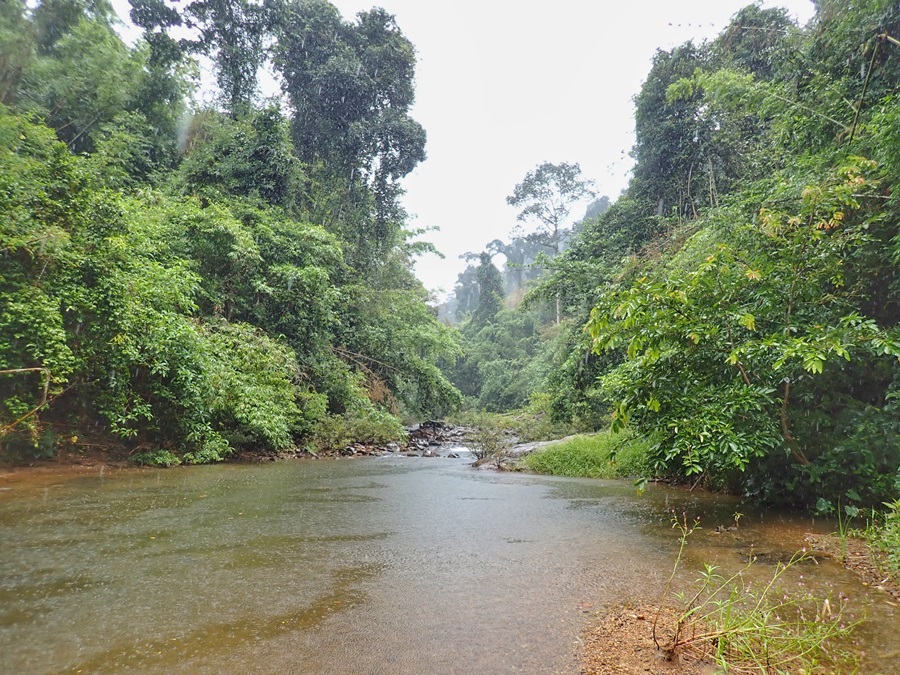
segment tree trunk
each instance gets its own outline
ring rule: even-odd
[[[561,290],[558,286],[556,293],[555,303],[556,307],[556,325],[558,326],[561,322]],[[558,223],[554,225],[554,233],[555,255],[558,258],[561,246],[559,228]]]

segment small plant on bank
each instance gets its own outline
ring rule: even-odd
[[[181,458],[170,450],[162,449],[150,450],[137,453],[131,456],[131,461],[140,465],[162,467],[170,467],[179,465],[183,462]]]
[[[728,673],[830,673],[853,671],[854,657],[837,646],[858,624],[844,621],[842,605],[833,606],[828,598],[818,598],[807,592],[795,593],[785,591],[786,576],[798,566],[810,560],[806,553],[796,553],[787,563],[778,563],[770,575],[759,581],[750,580],[755,558],[731,576],[720,575],[718,566],[704,565],[693,593],[677,593],[680,603],[674,634],[668,642],[661,644],[656,633],[656,619],[653,626],[655,643],[669,658],[680,652],[692,651],[701,658],[712,661]],[[674,523],[680,531],[680,547],[666,593],[669,589],[683,555],[687,540],[698,526],[696,521],[691,525],[685,515]]]
[[[848,543],[851,538],[864,538],[863,533],[857,528],[853,526],[853,520],[862,514],[862,509],[852,503],[843,503],[839,498],[835,506],[830,500],[819,498],[816,507],[816,512],[823,515],[829,515],[833,513],[837,521],[837,530],[834,534],[840,544],[840,561],[846,565],[848,558]],[[859,502],[860,496],[853,490],[848,490],[845,495],[851,502]],[[873,511],[873,516],[877,519],[878,513]]]
[[[892,580],[896,583],[900,583],[900,499],[883,504],[887,510],[882,513],[875,513],[873,521],[861,534],[868,544],[870,551],[870,558],[884,576]]]
[[[352,443],[362,443],[379,445],[391,442],[406,443],[407,435],[397,418],[385,412],[372,408],[363,409],[350,411],[342,415],[325,415],[317,422],[313,436],[315,448],[321,451],[339,450]]]
[[[686,513],[682,513],[682,517],[680,521],[673,513],[673,527],[680,531],[679,543],[680,542],[678,553],[675,560],[671,574],[668,580],[663,594],[664,598],[667,597],[670,591],[679,567],[686,547],[688,538],[699,526],[699,519],[695,519],[690,525]],[[652,637],[657,649],[665,652],[669,659],[674,655],[674,649],[677,644],[680,625],[679,622],[671,647],[665,648],[661,645],[658,638],[657,631],[661,610],[663,603],[661,602],[652,624]]]
[[[480,465],[492,461],[500,469],[504,460],[507,456],[509,447],[508,435],[504,427],[495,423],[493,416],[479,416],[472,421],[476,427],[469,440],[469,449],[476,457],[476,464]]]

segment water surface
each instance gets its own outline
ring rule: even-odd
[[[168,470],[131,470],[77,477],[39,476],[8,482],[0,495],[0,663],[1,672],[300,673],[576,673],[579,636],[608,604],[657,600],[670,571],[678,540],[671,527],[672,512],[701,516],[703,526],[689,548],[686,570],[695,569],[705,559],[736,567],[750,548],[777,557],[800,547],[811,522],[768,514],[745,514],[738,533],[713,534],[715,524],[730,524],[737,501],[656,487],[639,497],[628,483],[473,471],[465,459],[383,459],[213,466]],[[848,596],[852,611],[871,617],[862,635],[870,667],[900,673],[895,609],[832,563],[824,562],[807,574],[807,583],[823,592]]]

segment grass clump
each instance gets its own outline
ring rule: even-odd
[[[657,619],[653,623],[653,639],[661,653],[672,660],[680,653],[690,652],[702,661],[712,662],[726,673],[757,673],[764,675],[787,673],[822,673],[855,672],[856,658],[841,647],[858,623],[845,621],[842,604],[815,596],[790,579],[796,568],[812,559],[805,552],[795,554],[786,564],[779,562],[769,574],[760,574],[754,557],[733,575],[721,575],[717,566],[705,565],[692,590],[675,593],[679,605],[673,634],[666,639],[657,634]],[[698,520],[690,524],[685,514],[681,519],[674,518],[674,523],[681,533],[681,545],[664,594],[668,594],[682,559],[688,537],[698,528]]]
[[[874,520],[861,534],[869,547],[871,560],[879,571],[895,583],[900,583],[900,498],[892,502],[885,503],[886,511],[876,514]]]
[[[844,621],[842,605],[833,605],[828,598],[819,598],[807,592],[795,593],[783,590],[784,577],[794,568],[810,560],[806,554],[799,553],[786,563],[778,563],[769,577],[761,582],[749,581],[752,562],[731,577],[720,575],[717,567],[709,565],[700,573],[695,594],[688,599],[684,593],[680,596],[685,605],[671,650],[694,650],[729,673],[824,673],[847,672],[855,658],[837,646],[849,636],[856,624]]]
[[[525,467],[533,472],[553,475],[577,477],[602,478],[606,479],[647,475],[649,471],[647,456],[651,444],[648,440],[636,438],[626,433],[601,432],[596,434],[585,434],[572,437],[544,447],[526,456],[523,461]]]

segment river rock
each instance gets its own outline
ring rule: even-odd
[[[409,438],[406,445],[407,450],[423,451],[429,448],[438,448],[450,445],[461,445],[463,440],[472,430],[462,427],[457,427],[438,421],[428,421],[405,428]]]
[[[546,446],[569,440],[575,436],[569,436],[564,438],[555,440],[524,443],[515,443],[506,453],[507,457],[519,458]]]

